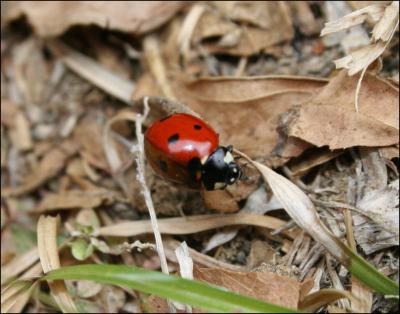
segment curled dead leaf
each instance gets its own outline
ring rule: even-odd
[[[367,73],[360,94],[360,106],[359,113],[354,112],[354,95],[358,77],[350,77],[346,75],[345,71],[341,71],[338,75],[331,80],[312,100],[293,109],[285,119],[281,129],[285,131],[287,136],[297,138],[318,146],[328,145],[331,150],[357,146],[389,146],[398,143],[399,129],[399,97],[398,90],[385,81]]]

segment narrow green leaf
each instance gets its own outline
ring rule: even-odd
[[[348,248],[347,251],[348,256],[350,256],[351,263],[348,269],[353,275],[363,282],[368,286],[374,290],[385,295],[399,295],[399,288],[398,284],[380,272],[360,256]]]
[[[207,310],[215,312],[241,312],[264,313],[292,313],[297,312],[294,310],[263,302],[259,300],[231,292],[226,289],[196,281],[189,280],[174,276],[166,275],[159,272],[123,265],[106,265],[81,265],[65,267],[52,271],[42,278],[42,280],[56,280],[60,279],[73,280],[91,280],[103,283],[129,287],[130,288],[201,308]]]

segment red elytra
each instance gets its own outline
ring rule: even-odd
[[[217,148],[219,143],[218,134],[202,120],[189,114],[179,113],[164,118],[152,124],[145,134],[146,141],[150,143],[155,147],[165,153],[167,157],[181,164],[188,164],[193,158],[197,157],[201,159],[210,155]]]
[[[228,184],[233,184],[240,175],[240,169],[233,160],[231,147],[227,148],[219,146],[218,134],[206,123],[202,120],[194,116],[183,113],[176,113],[153,123],[148,129],[145,134],[145,151],[147,159],[155,171],[161,176],[170,181],[177,183],[186,185],[187,187],[197,189],[203,186],[208,190],[223,188]]]

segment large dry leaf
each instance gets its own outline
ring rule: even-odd
[[[285,122],[283,128],[287,131],[287,135],[302,139],[317,146],[328,145],[331,150],[358,146],[387,146],[397,144],[399,135],[399,97],[398,90],[383,80],[369,74],[365,76],[361,90],[359,102],[360,106],[359,113],[354,111],[354,94],[357,81],[357,77],[348,77],[345,71],[342,72],[330,81],[313,100],[302,105],[292,110]]]
[[[297,309],[300,302],[300,294],[304,284],[299,283],[298,281],[289,277],[285,277],[271,272],[249,272],[233,271],[221,268],[201,268],[195,267],[194,274],[195,279],[208,283],[229,289],[231,291],[264,301],[294,309]],[[165,300],[159,297],[152,295],[147,300],[152,306],[151,311],[155,313],[165,313],[169,311]],[[193,313],[204,313],[201,309],[197,308],[193,309]]]
[[[77,145],[73,142],[69,140],[66,140],[58,146],[48,151],[43,157],[36,168],[28,175],[24,179],[23,183],[19,186],[14,189],[6,189],[2,190],[3,196],[9,195],[18,196],[29,192],[35,189],[47,181],[55,176],[63,169],[65,165],[67,160],[77,152]]]
[[[222,145],[230,144],[254,158],[271,158],[275,147],[278,143],[279,138],[277,129],[280,115],[288,110],[294,105],[304,102],[312,98],[318,90],[326,84],[326,80],[301,77],[273,76],[260,77],[228,78],[223,77],[217,78],[205,78],[186,84],[177,81],[174,90],[177,96],[192,109],[200,114],[220,134],[220,141]]]
[[[278,305],[296,309],[298,307],[301,284],[295,279],[281,276],[277,274],[268,272],[237,272],[216,268],[194,268],[194,278],[198,280],[203,281],[223,287],[235,292]]]
[[[179,10],[186,4],[184,2],[176,1],[155,1],[151,2],[131,1],[115,1],[111,2],[103,1],[64,1],[60,2],[46,1],[41,2],[29,1],[16,1],[5,6],[5,20],[8,22],[25,15],[28,21],[34,28],[38,35],[47,37],[60,35],[73,25],[89,25],[93,24],[108,29],[122,31],[137,34],[142,34],[150,31],[160,26],[166,22]]]

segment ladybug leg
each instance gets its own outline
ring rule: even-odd
[[[232,153],[233,151],[233,146],[232,145],[228,145],[226,148],[228,152]]]

